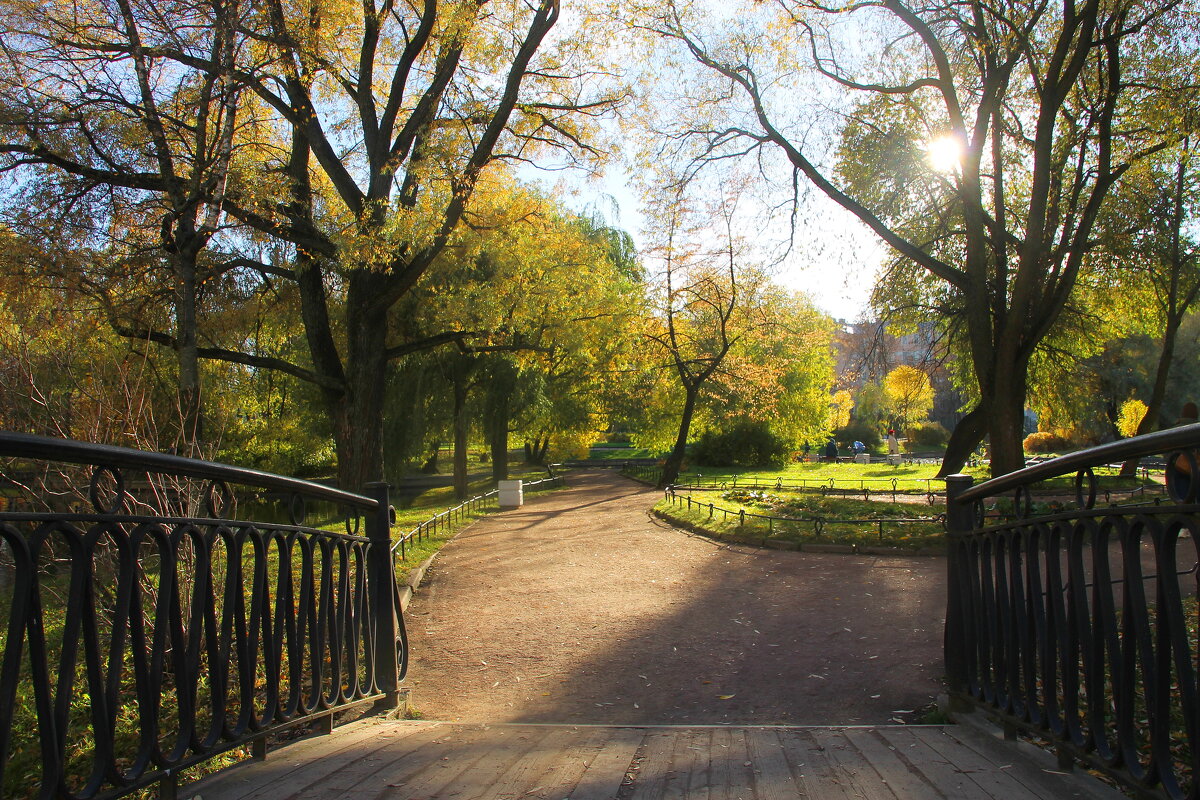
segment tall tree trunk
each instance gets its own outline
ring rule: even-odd
[[[200,453],[199,448],[203,433],[201,383],[199,367],[197,332],[198,325],[196,259],[189,249],[178,248],[172,255],[175,278],[176,332],[178,368],[178,396],[180,420],[180,435],[177,443],[180,453],[196,458]]]
[[[488,421],[493,480],[497,481],[505,480],[509,478],[508,464],[509,405],[507,396],[503,402],[495,405],[492,410],[492,415]]]
[[[356,304],[352,298],[370,289],[372,275],[351,274],[348,292],[348,308],[358,308],[357,313],[347,315],[346,389],[335,401],[332,409],[340,488],[358,493],[370,482],[384,480],[383,434],[383,416],[386,380],[386,311],[367,307],[361,300]]]
[[[993,386],[990,400],[987,404],[990,466],[993,478],[1021,469],[1025,466],[1023,446],[1024,432],[1024,405],[1026,389],[1023,378],[999,381]]]
[[[976,447],[983,441],[987,428],[987,414],[983,405],[977,405],[966,414],[955,426],[949,439],[941,467],[936,477],[941,478],[961,472]]]
[[[677,479],[686,453],[686,445],[691,422],[694,415],[699,387],[685,386],[685,400],[681,416],[680,426],[675,444],[665,462],[662,475],[658,484],[658,488],[663,488],[674,483]]]
[[[1140,436],[1151,432],[1158,427],[1165,399],[1167,385],[1174,354],[1178,330],[1182,321],[1182,317],[1173,313],[1169,313],[1155,374],[1155,379],[1145,415],[1140,421],[1135,433]],[[1141,459],[1130,459],[1123,464],[1120,473],[1121,477],[1134,477]]]
[[[508,439],[512,400],[517,380],[517,367],[507,355],[495,354],[488,359],[487,387],[484,406],[484,424],[489,444],[493,481],[508,480]]]
[[[469,423],[467,412],[467,401],[469,386],[469,370],[456,363],[453,373],[453,433],[454,443],[453,466],[453,485],[456,498],[462,500],[468,496],[469,486],[468,463],[468,445]]]

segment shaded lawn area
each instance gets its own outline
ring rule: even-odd
[[[655,458],[663,456],[660,452],[643,448],[594,446],[589,451],[588,455],[589,459],[606,460],[621,460]]]

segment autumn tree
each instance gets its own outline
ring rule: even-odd
[[[9,205],[9,223],[31,236],[64,237],[80,243],[103,241],[103,251],[125,257],[116,264],[146,259],[166,267],[165,295],[145,294],[103,274],[101,266],[114,258],[76,267],[91,277],[73,283],[103,301],[101,311],[120,335],[167,345],[176,353],[182,442],[189,448],[202,437],[199,319],[200,287],[234,268],[222,259],[206,262],[203,255],[222,225],[225,193],[237,144],[255,119],[242,100],[242,85],[233,74],[243,66],[246,15],[252,11],[248,3],[174,4],[168,9],[134,0],[70,5],[5,0],[1,9],[5,56],[0,75],[0,168],[15,179],[9,190],[24,201]],[[170,327],[151,327],[146,316],[132,316],[126,291],[172,308]],[[187,59],[165,59],[164,48],[186,55]],[[184,61],[204,62],[201,70]]]
[[[445,250],[427,277],[404,300],[407,312],[397,323],[406,339],[421,339],[448,328],[464,332],[457,343],[436,355],[443,375],[454,390],[447,401],[455,409],[450,440],[454,441],[456,485],[465,492],[467,443],[474,430],[488,443],[494,479],[506,478],[510,435],[518,433],[548,449],[551,439],[580,439],[607,426],[604,389],[614,359],[629,346],[631,321],[638,311],[638,283],[632,278],[624,247],[613,248],[613,232],[594,220],[564,210],[555,197],[495,174],[488,177],[453,247]]]
[[[643,334],[649,345],[644,354],[649,372],[639,391],[645,411],[639,421],[641,442],[658,441],[652,431],[670,432],[670,448],[659,484],[673,484],[682,466],[689,435],[699,412],[707,411],[715,425],[736,418],[773,422],[789,440],[824,434],[828,421],[828,398],[832,382],[831,325],[805,299],[787,295],[776,287],[753,259],[748,243],[738,235],[737,193],[717,191],[718,199],[706,205],[693,204],[686,183],[678,183],[659,194],[654,213],[659,225],[650,255],[651,279],[647,289],[649,310]]]
[[[278,158],[264,162],[258,182],[241,184],[229,208],[238,219],[293,245],[291,273],[299,285],[314,377],[321,387],[333,425],[341,484],[352,487],[382,477],[384,392],[388,364],[410,351],[458,338],[453,330],[416,342],[391,337],[393,309],[420,282],[452,240],[483,174],[500,159],[531,160],[549,152],[573,159],[600,156],[587,129],[587,120],[604,112],[619,99],[586,63],[602,30],[583,19],[570,36],[550,36],[561,17],[558,0],[540,0],[531,4],[428,0],[423,3],[345,5],[268,3],[254,33],[272,54],[238,77],[275,115],[290,137]],[[177,54],[181,60],[208,69],[210,65]],[[282,186],[269,180],[276,173],[286,177]]]
[[[934,392],[928,374],[918,368],[902,364],[889,372],[883,380],[883,385],[893,416],[899,429],[902,433],[907,431],[913,423],[925,419],[928,413],[933,408]]]
[[[1185,33],[1190,19],[1176,0],[1128,0],[994,7],[978,2],[909,6],[901,2],[824,4],[795,0],[747,4],[736,25],[709,13],[707,6],[679,1],[648,6],[639,21],[644,29],[680,47],[711,79],[703,91],[688,85],[694,115],[683,115],[667,129],[675,153],[693,165],[726,161],[748,153],[768,164],[776,155],[797,183],[804,179],[857,218],[933,283],[945,287],[959,316],[977,402],[954,430],[942,472],[956,471],[982,436],[990,435],[993,473],[1000,474],[1022,467],[1022,423],[1030,359],[1063,311],[1090,250],[1098,213],[1114,185],[1132,165],[1183,138],[1186,120],[1172,111],[1192,97],[1194,49]],[[838,153],[823,149],[811,129],[817,112],[804,98],[824,106],[834,103],[840,117],[823,128],[841,138]]]
[[[1169,380],[1181,327],[1200,295],[1200,245],[1190,233],[1196,220],[1200,189],[1191,136],[1178,145],[1132,171],[1115,195],[1105,217],[1106,226],[1097,258],[1101,265],[1098,291],[1108,290],[1122,298],[1113,305],[1114,310],[1130,317],[1132,322],[1159,343],[1149,393],[1142,402],[1145,412],[1133,427],[1136,436],[1162,428]],[[1124,472],[1131,475],[1136,468],[1136,462],[1126,463]]]

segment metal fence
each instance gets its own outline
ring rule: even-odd
[[[622,474],[653,485],[657,485],[662,477],[663,473],[662,467],[656,464],[652,464],[633,462],[625,462],[620,465],[620,469]]]
[[[689,514],[694,511],[707,512],[709,520],[720,514],[722,522],[728,523],[731,517],[737,520],[739,527],[757,523],[766,528],[768,535],[774,535],[779,528],[796,531],[806,528],[812,541],[819,542],[833,536],[832,527],[837,526],[852,527],[861,531],[871,529],[877,531],[877,543],[886,544],[885,529],[902,530],[909,528],[927,528],[931,525],[944,526],[945,515],[939,515],[933,518],[877,518],[845,519],[815,515],[788,517],[749,512],[744,509],[729,509],[685,495],[677,494],[678,487],[668,487],[665,495],[673,507],[685,508]]]
[[[968,475],[948,478],[948,601],[945,657],[952,694],[1001,718],[1011,735],[1021,728],[1052,742],[1063,765],[1078,761],[1110,774],[1142,796],[1179,798],[1200,796],[1200,712],[1197,664],[1197,536],[1200,532],[1200,508],[1197,504],[1199,425],[1189,425],[1070,454],[976,486]],[[1168,501],[1100,508],[1094,467],[1165,452]],[[1072,507],[1044,514],[1032,500],[1031,487],[1044,479],[1075,474]]]
[[[865,500],[878,499],[891,496],[894,503],[899,496],[923,495],[930,506],[945,498],[942,478],[847,478],[801,479],[784,482],[782,477],[771,480],[733,476],[726,478],[706,478],[702,475],[683,476],[676,486],[699,491],[713,490],[720,491],[739,489],[800,493],[817,493],[828,496],[861,497]],[[1153,502],[1155,498],[1165,496],[1165,487],[1151,482],[1137,487],[1100,489],[1097,496],[1106,503],[1143,499]],[[1035,491],[1033,495],[1058,496],[1063,493],[1061,489],[1047,488]]]
[[[391,515],[386,484],[372,484],[364,496],[267,473],[162,454],[0,432],[0,452],[17,470],[35,474],[46,468],[80,491],[57,499],[35,489],[8,496],[10,509],[0,514],[0,607],[3,611],[0,674],[0,796],[108,798],[158,784],[160,796],[174,797],[179,771],[237,746],[250,745],[255,755],[264,755],[268,734],[310,722],[330,730],[335,712],[366,704],[395,707],[408,656],[389,548]],[[286,522],[239,519],[238,500],[267,491],[284,498]],[[343,531],[306,526],[306,504],[335,503],[344,509]]]
[[[498,508],[499,489],[494,489],[464,501],[458,505],[435,514],[396,539],[392,544],[393,559],[406,560],[408,547],[414,542],[422,542],[428,537],[447,533],[469,516],[484,513]],[[560,488],[565,485],[563,476],[552,476],[537,480],[523,483],[523,491],[530,491]]]

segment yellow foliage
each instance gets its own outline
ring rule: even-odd
[[[1148,410],[1146,404],[1139,399],[1131,398],[1121,404],[1118,415],[1117,428],[1120,434],[1125,437],[1132,437],[1137,435],[1137,430]]]

